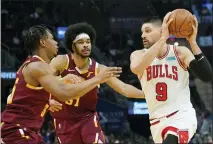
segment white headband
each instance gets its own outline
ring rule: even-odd
[[[89,35],[85,33],[80,33],[82,34],[77,35],[75,39],[73,40],[73,44],[74,43],[79,40],[85,38],[90,39]]]

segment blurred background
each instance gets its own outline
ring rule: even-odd
[[[29,27],[38,24],[46,24],[55,34],[55,38],[59,41],[60,45],[59,53],[64,54],[69,52],[64,45],[63,36],[68,25],[80,22],[87,22],[93,26],[97,32],[97,37],[96,44],[93,48],[92,57],[102,64],[120,66],[124,69],[120,79],[141,89],[140,84],[136,76],[131,73],[129,66],[130,62],[129,58],[131,53],[135,50],[143,48],[141,40],[141,33],[140,29],[143,21],[149,17],[156,17],[163,18],[166,13],[177,8],[184,8],[190,11],[197,17],[199,24],[199,28],[197,42],[212,65],[213,32],[212,29],[212,0],[119,0],[38,0],[1,0],[1,81],[1,112],[5,108],[7,97],[11,92],[15,78],[15,73],[27,56],[27,54],[23,47],[23,37]],[[128,99],[117,93],[106,85],[101,85],[99,92],[99,101],[97,107],[100,117],[100,121],[108,143],[143,144],[149,144],[154,143],[150,134],[147,105],[144,99]],[[190,75],[190,82],[191,100],[197,112],[198,126],[197,132],[190,143],[207,143],[212,144],[212,83],[204,83]],[[58,143],[56,139],[51,117],[48,114],[41,132],[45,140],[49,144],[53,144]],[[178,39],[171,36],[168,40],[169,44],[184,45],[190,47],[185,39]]]

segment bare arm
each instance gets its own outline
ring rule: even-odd
[[[150,48],[146,51],[142,50],[133,52],[130,57],[130,68],[133,73],[137,75],[142,75],[144,71],[152,62],[157,56],[159,52],[160,49],[162,49],[166,43],[167,38],[162,37],[158,42],[157,42]]]
[[[111,88],[112,88],[119,93],[129,98],[144,98],[144,94],[143,91],[138,89],[131,85],[127,84],[123,82],[117,78],[113,78],[115,77],[111,78],[106,82]],[[99,69],[103,68],[106,66],[102,65],[99,65]]]
[[[194,55],[192,53],[187,47],[183,46],[179,46],[177,49],[178,56],[183,64],[185,68],[189,68],[189,65],[191,61],[195,59]]]
[[[91,79],[78,84],[66,84],[59,80],[57,77],[53,76],[53,73],[50,68],[48,64],[43,62],[33,62],[35,63],[31,63],[26,67],[29,73],[31,73],[32,77],[39,82],[44,89],[48,92],[55,96],[58,100],[63,101],[64,101],[82,96],[94,88],[99,84],[103,82],[109,78],[112,77],[111,73],[115,74],[118,71],[113,68],[109,69],[108,69],[103,72],[98,76],[95,77]]]
[[[143,91],[138,89],[131,85],[127,84],[123,82],[117,78],[112,78],[106,82],[109,86],[119,93],[129,98],[145,98],[144,95]]]

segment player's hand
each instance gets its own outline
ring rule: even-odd
[[[169,18],[171,14],[171,12],[170,12],[166,14],[163,20],[162,26],[162,30],[161,37],[168,39],[170,35],[169,29],[168,28],[169,26],[173,20],[173,18],[169,19]]]
[[[62,78],[62,79],[64,82],[65,83],[73,84],[78,83],[80,83],[84,81],[85,80],[81,77],[73,74],[67,74],[67,75]]]
[[[188,37],[185,38],[190,42],[188,43],[194,43],[192,42],[196,43],[196,40],[198,28],[198,22],[196,16],[193,15],[195,24],[196,25],[192,25],[193,30],[192,34]]]
[[[97,78],[98,78],[100,83],[103,83],[110,79],[110,78],[115,77],[119,77],[122,72],[122,68],[120,67],[105,67],[101,69],[100,70],[97,76]]]
[[[52,113],[53,112],[57,111],[62,110],[62,104],[57,101],[53,99],[49,99],[49,103],[50,105],[49,109]]]

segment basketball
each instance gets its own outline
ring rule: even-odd
[[[74,84],[75,82],[71,79],[66,79],[62,81],[66,84]]]
[[[174,35],[174,36],[179,38],[183,38],[187,37],[192,34],[193,30],[192,25],[195,25],[195,23],[193,15],[188,10],[184,9],[177,9],[173,11],[172,12],[169,18],[169,19],[173,18],[174,19],[169,26],[169,28],[170,34]]]
[[[86,80],[84,78],[73,74],[70,74],[66,76],[62,79],[65,84],[71,84],[80,83]]]

